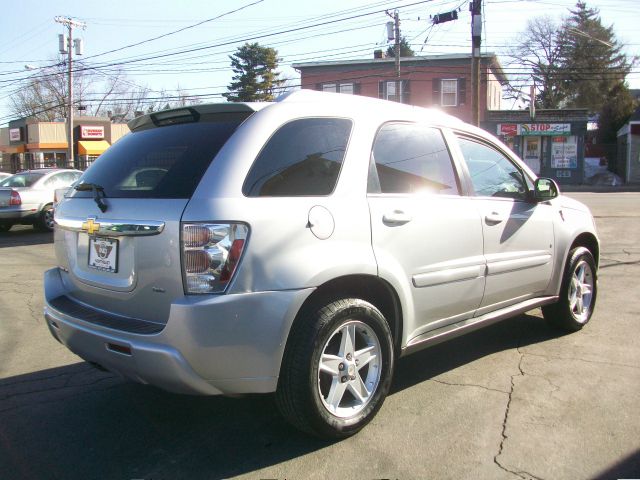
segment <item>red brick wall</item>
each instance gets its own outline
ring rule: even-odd
[[[400,80],[410,80],[410,94],[409,103],[417,106],[438,108],[465,121],[471,121],[472,117],[471,106],[471,87],[470,64],[456,65],[451,66],[435,65],[431,66],[411,65],[402,66]],[[302,88],[317,90],[322,84],[343,82],[356,84],[356,93],[375,98],[379,98],[379,82],[395,80],[395,66],[390,62],[378,65],[371,64],[300,68]],[[456,107],[443,107],[438,104],[434,106],[433,95],[433,79],[464,78],[466,94],[466,99]],[[487,102],[486,67],[480,90],[480,119],[484,120]]]

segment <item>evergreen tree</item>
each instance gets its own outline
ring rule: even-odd
[[[631,71],[631,66],[622,50],[622,46],[617,42],[612,26],[606,27],[602,25],[598,9],[588,8],[586,3],[579,1],[569,17],[563,25],[564,37],[563,58],[561,62],[565,79],[563,88],[566,95],[566,107],[587,108],[594,113],[600,111],[608,99],[613,88],[624,82],[626,75]]]
[[[400,42],[400,57],[411,57],[415,56],[415,53],[411,47],[409,41],[402,35]],[[395,45],[392,45],[387,48],[386,55],[388,57],[395,58]]]
[[[230,56],[232,69],[234,73],[232,80],[228,87],[228,91],[222,95],[229,101],[249,102],[254,101],[270,101],[274,99],[274,90],[282,85],[284,81],[280,79],[277,70],[279,60],[275,49],[261,46],[257,43],[245,43],[234,55]]]
[[[599,143],[608,144],[615,144],[617,140],[617,132],[627,121],[634,111],[637,106],[635,101],[624,82],[618,82],[610,91],[607,100],[603,105],[599,113],[598,122],[598,131],[597,138]]]

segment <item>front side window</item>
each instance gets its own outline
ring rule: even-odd
[[[527,194],[528,188],[523,174],[512,162],[499,151],[484,143],[459,136],[459,143],[463,156],[468,168],[476,196],[499,197],[505,197],[524,200]]]
[[[243,186],[243,194],[250,197],[279,196],[329,196],[335,188],[344,158],[352,126],[352,120],[337,118],[307,118],[292,121],[279,128],[269,140],[256,159],[248,174]]]
[[[377,181],[369,181],[369,193],[411,194],[416,193],[459,194],[459,188],[449,152],[442,135],[438,129],[417,124],[405,123],[391,123],[383,126],[379,131],[375,140],[373,150],[373,159],[376,170],[369,175],[377,175]]]
[[[442,90],[441,105],[444,106],[458,106],[458,100],[457,98],[458,94],[457,90],[458,84],[458,79],[443,79],[441,85]]]

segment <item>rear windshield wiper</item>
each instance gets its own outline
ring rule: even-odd
[[[75,186],[74,189],[78,191],[93,191],[94,195],[94,200],[97,205],[102,213],[106,212],[107,208],[107,204],[104,202],[104,198],[107,198],[103,187],[97,184],[91,183],[84,183],[84,182]]]

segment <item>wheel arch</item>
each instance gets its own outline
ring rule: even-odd
[[[391,285],[378,276],[357,274],[339,277],[326,282],[316,288],[314,292],[308,297],[300,308],[292,324],[288,337],[291,338],[291,333],[300,322],[304,321],[304,317],[327,303],[340,298],[357,298],[367,301],[379,309],[387,321],[393,337],[394,352],[399,355],[403,329],[402,320],[403,316],[401,303],[397,294]]]
[[[599,264],[599,256],[600,248],[599,243],[597,239],[593,233],[585,232],[578,235],[573,241],[569,250],[570,251],[578,247],[582,247],[586,248],[590,251],[594,258],[597,268]]]

